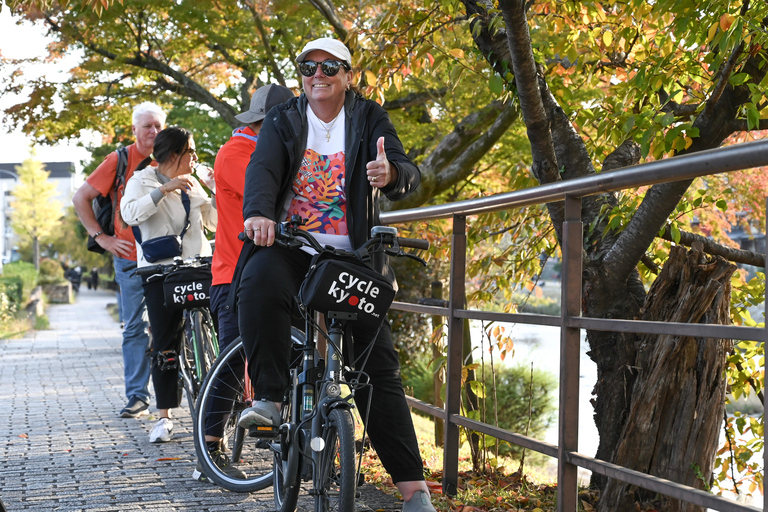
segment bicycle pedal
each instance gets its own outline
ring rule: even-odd
[[[278,437],[279,433],[279,428],[274,426],[269,426],[255,425],[257,426],[250,427],[248,431],[248,436],[254,438],[274,438]]]

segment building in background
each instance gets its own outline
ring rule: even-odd
[[[0,163],[0,191],[2,199],[0,203],[0,252],[2,265],[14,260],[14,250],[17,238],[11,226],[12,209],[10,204],[13,200],[11,193],[18,183],[18,177],[16,169],[21,163]],[[57,193],[55,198],[62,206],[62,215],[67,206],[71,204],[72,197],[76,189],[75,184],[75,165],[71,162],[44,162],[45,170],[50,173],[48,179],[56,184]]]

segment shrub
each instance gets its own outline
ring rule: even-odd
[[[49,284],[58,284],[66,281],[64,275],[64,271],[60,263],[50,258],[43,258],[40,262],[39,278],[38,283],[42,285]]]
[[[38,283],[39,274],[32,263],[20,261],[4,264],[2,277],[20,277],[23,283],[22,292],[22,299],[24,302],[28,301],[31,293],[34,288]]]
[[[13,276],[11,277],[0,277],[0,292],[5,298],[4,300],[8,301],[11,307],[15,307],[15,311],[21,309],[23,294],[23,281],[21,277],[17,276]]]
[[[475,380],[485,379],[484,384],[479,382],[472,386],[476,391],[483,390],[478,394],[485,396],[483,418],[478,411],[469,411],[466,416],[495,425],[497,417],[499,426],[513,432],[525,434],[527,428],[528,436],[541,439],[556,419],[556,401],[558,389],[557,376],[548,371],[534,369],[532,378],[530,367],[523,365],[509,366],[497,363],[494,367],[495,373],[495,396],[494,391],[493,375],[489,366],[475,368]],[[401,368],[404,388],[416,398],[434,404],[433,377],[433,365],[426,357],[422,356],[408,366]],[[520,456],[521,448],[502,441],[499,447],[499,454]],[[491,448],[494,443],[493,437],[487,436],[485,440],[486,447]]]

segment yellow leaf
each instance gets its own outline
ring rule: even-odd
[[[368,84],[368,85],[372,85],[376,84],[377,80],[375,75],[374,75],[372,71],[366,69],[365,74],[366,80]]]
[[[712,24],[713,25],[709,28],[708,33],[707,42],[709,42],[713,40],[716,34],[719,23],[716,22]]]
[[[449,51],[449,53],[453,56],[458,59],[460,59],[464,58],[464,53],[463,49],[455,48]]]
[[[396,88],[399,92],[401,90],[403,77],[400,73],[398,73],[393,76],[393,81]]]
[[[693,141],[692,140],[690,137],[686,136],[685,139],[685,149],[687,149],[691,146]]]
[[[610,46],[612,44],[613,40],[613,36],[611,32],[606,30],[603,34],[603,40],[606,46]]]

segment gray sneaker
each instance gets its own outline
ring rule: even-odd
[[[220,451],[216,450],[210,453],[213,462],[223,473],[232,478],[239,479],[246,479],[246,474],[245,473],[231,464],[228,456]],[[194,480],[202,482],[213,483],[203,472],[202,464],[198,461],[192,476]]]
[[[430,495],[424,491],[416,491],[409,501],[403,503],[402,512],[436,512],[436,511],[430,500]]]
[[[280,414],[274,402],[265,400],[261,400],[253,403],[252,407],[243,410],[238,421],[238,426],[242,428],[251,428],[259,426],[274,427],[279,426],[281,421]]]

